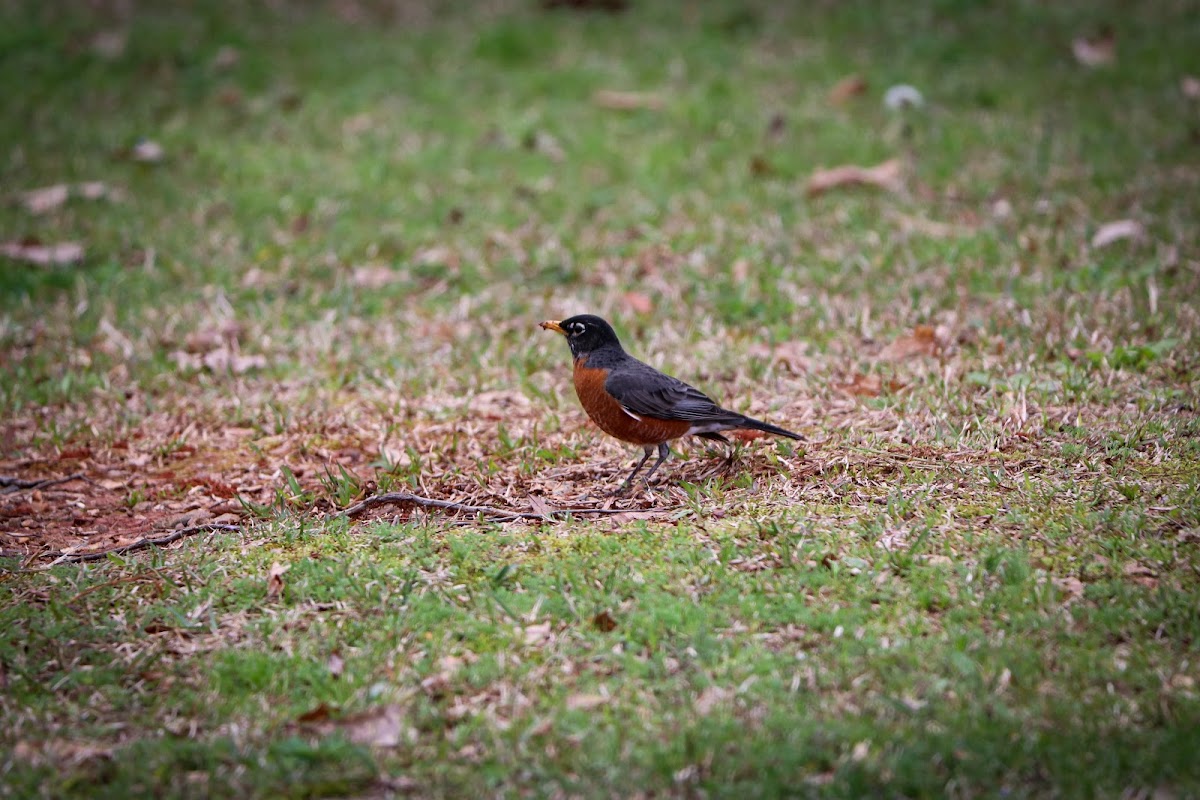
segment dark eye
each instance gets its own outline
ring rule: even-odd
[[[586,329],[586,325],[582,323],[573,323],[571,327],[574,335],[580,335],[584,333]]]

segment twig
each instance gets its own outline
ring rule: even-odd
[[[121,555],[148,546],[164,546],[195,533],[216,531],[233,532],[240,530],[239,526],[223,524],[204,524],[174,531],[167,535],[157,538],[143,538],[124,546],[103,551],[80,553],[69,553],[61,555],[50,564],[51,566],[63,563],[70,563],[102,559],[110,555]]]
[[[0,476],[0,487],[5,487],[1,493],[10,493],[24,489],[40,489],[80,479],[85,479],[84,473],[77,472],[64,477],[39,480],[23,480],[15,477],[5,476]]]
[[[427,508],[435,508],[484,515],[501,520],[532,519],[548,519],[555,516],[593,514],[617,514],[632,511],[642,512],[649,511],[669,511],[674,509],[668,508],[633,509],[589,508],[576,508],[552,509],[545,513],[529,511],[513,511],[487,506],[471,505],[425,497],[406,492],[392,492],[369,497],[335,514],[330,515],[330,518],[355,517],[372,508],[383,505],[396,505],[411,504]]]

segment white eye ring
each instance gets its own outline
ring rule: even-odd
[[[586,330],[586,326],[582,323],[576,322],[571,325],[572,330],[575,335],[580,335]]]

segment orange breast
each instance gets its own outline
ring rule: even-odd
[[[604,369],[592,369],[586,368],[586,356],[575,360],[574,383],[578,398],[588,416],[606,433],[627,442],[640,445],[658,444],[684,435],[691,426],[689,422],[643,417],[639,420],[632,417],[604,389],[608,371]]]

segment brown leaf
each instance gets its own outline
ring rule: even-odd
[[[726,700],[730,693],[728,690],[715,686],[707,686],[696,699],[694,704],[695,711],[700,715],[706,715],[710,713],[719,705]]]
[[[359,744],[378,747],[396,747],[412,735],[412,729],[404,725],[404,711],[399,705],[390,705],[331,721],[333,727],[342,730],[350,741]]]
[[[137,142],[131,150],[130,155],[133,160],[145,163],[156,163],[162,161],[165,156],[165,149],[155,140],[144,139]]]
[[[551,623],[538,623],[523,627],[523,633],[525,644],[530,645],[540,645],[550,638],[552,630]]]
[[[1157,572],[1135,561],[1130,561],[1125,564],[1123,568],[1123,574],[1128,577],[1145,576],[1156,576]]]
[[[218,70],[226,70],[238,64],[240,60],[240,51],[233,46],[225,45],[220,48],[214,56],[212,62],[213,67]]]
[[[403,272],[382,264],[372,264],[353,268],[351,276],[351,284],[357,287],[371,289],[378,289],[388,285],[404,281],[406,277]]]
[[[750,347],[750,353],[753,357],[768,359],[774,364],[782,366],[793,374],[805,374],[811,372],[813,368],[812,360],[807,354],[809,347],[808,343],[800,340],[793,340],[779,343],[772,346],[762,342],[753,343]]]
[[[66,184],[56,184],[54,185],[27,191],[21,194],[21,201],[27,210],[35,214],[41,214],[57,208],[64,204],[70,195],[70,186]]]
[[[329,657],[327,661],[327,666],[331,677],[336,679],[341,677],[344,671],[345,664],[343,659],[338,652],[334,651]]]
[[[1144,228],[1137,220],[1125,219],[1104,224],[1096,231],[1091,240],[1091,246],[1096,249],[1100,249],[1122,240],[1128,239],[1139,240],[1144,237]]]
[[[766,133],[767,138],[774,141],[780,140],[785,132],[787,123],[786,117],[782,113],[776,112],[771,117],[768,122]]]
[[[597,708],[610,702],[610,698],[600,694],[579,693],[568,696],[566,700],[565,705],[568,710],[591,710]]]
[[[128,38],[128,31],[121,29],[111,29],[97,32],[91,39],[90,48],[93,53],[105,59],[114,60],[121,57],[126,49]]]
[[[816,171],[810,176],[806,191],[809,196],[815,196],[836,188],[852,186],[869,186],[895,192],[902,188],[902,178],[903,166],[900,159],[892,159],[870,167],[846,165]]]
[[[1081,580],[1073,576],[1061,578],[1055,578],[1053,581],[1054,585],[1065,595],[1064,599],[1064,603],[1068,605],[1084,595],[1084,585]]]
[[[84,249],[81,244],[74,242],[64,242],[48,245],[18,241],[0,242],[0,255],[40,266],[55,266],[75,264],[84,259]]]
[[[1106,30],[1093,37],[1078,37],[1072,41],[1072,51],[1077,61],[1082,65],[1093,68],[1110,64],[1115,61],[1116,53],[1116,40],[1115,33],[1111,30]]]
[[[540,516],[547,521],[551,520],[553,515],[553,510],[549,504],[541,497],[534,495],[528,495],[531,512]]]
[[[613,631],[617,628],[617,622],[607,610],[604,610],[595,615],[592,620],[593,627],[605,633]]]
[[[23,192],[19,194],[20,203],[31,213],[45,213],[57,209],[71,197],[79,197],[88,200],[101,200],[105,198],[116,200],[121,199],[121,192],[101,181],[86,181],[81,184],[57,184]]]
[[[634,92],[613,90],[597,90],[592,96],[592,102],[599,107],[614,110],[635,110],[644,109],[657,111],[662,109],[665,104],[661,97],[653,93]]]
[[[630,291],[623,294],[623,301],[626,307],[631,311],[638,314],[649,314],[653,312],[654,308],[653,302],[650,297],[643,293]]]
[[[750,158],[749,166],[751,175],[755,177],[768,177],[774,173],[774,169],[768,160],[763,155],[755,155]]]
[[[877,374],[856,373],[849,383],[837,384],[836,388],[841,391],[855,396],[876,397],[882,392],[883,384],[882,378]]]
[[[323,702],[314,708],[300,715],[296,720],[303,724],[323,722],[329,719],[331,715],[331,708]]]
[[[829,92],[829,101],[835,104],[842,104],[855,97],[864,94],[868,88],[867,81],[861,75],[851,74],[838,81]]]
[[[370,113],[363,112],[350,117],[343,121],[342,126],[342,131],[344,135],[351,137],[359,136],[373,129],[376,124],[373,117]]]
[[[561,162],[565,160],[567,154],[557,139],[551,133],[541,130],[530,133],[524,140],[524,145],[527,149],[544,155],[552,161]]]
[[[886,346],[879,354],[879,359],[893,361],[902,360],[916,356],[929,355],[935,355],[942,347],[942,343],[939,338],[937,329],[929,325],[916,325],[911,335],[901,336]],[[945,334],[948,339],[948,330]]]
[[[49,763],[61,766],[65,765],[76,766],[88,761],[111,758],[113,754],[113,747],[91,742],[57,738],[38,740],[35,744],[22,741],[17,743],[14,754],[19,760],[35,763]]]
[[[215,373],[227,372],[236,375],[243,374],[252,370],[264,368],[268,365],[266,357],[262,355],[245,355],[228,346],[222,346],[202,354],[192,354],[181,350],[173,351],[169,357],[181,372],[190,372],[205,369]]]
[[[267,598],[273,598],[280,597],[285,587],[283,576],[288,570],[289,566],[274,562],[270,567],[267,578]]]
[[[744,442],[752,441],[766,437],[766,433],[762,431],[749,429],[737,429],[726,432],[728,436],[739,441]]]

